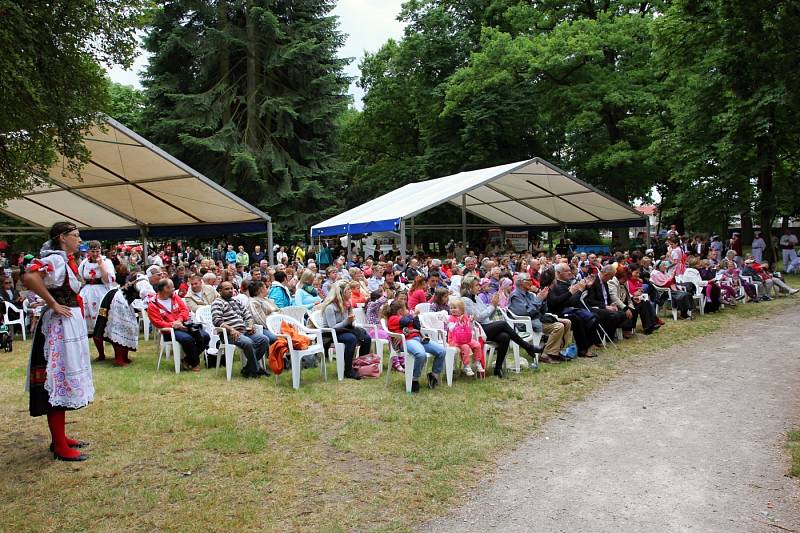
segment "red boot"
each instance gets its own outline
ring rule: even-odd
[[[95,361],[104,361],[106,358],[104,350],[104,340],[100,337],[93,337],[93,340],[98,352],[98,356]]]
[[[54,454],[54,459],[69,461],[83,461],[89,458],[77,450],[70,447],[65,434],[65,410],[49,412],[47,418],[52,440],[51,448]]]
[[[115,355],[115,366],[125,366],[131,362],[128,358],[128,349],[117,344],[113,344],[114,351]]]

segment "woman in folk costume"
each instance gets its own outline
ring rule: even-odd
[[[78,272],[85,282],[85,284],[80,293],[84,306],[84,314],[88,335],[92,336],[98,352],[98,361],[105,360],[104,346],[102,337],[94,334],[95,325],[102,300],[111,289],[115,281],[115,270],[111,261],[101,255],[100,242],[90,240],[88,256],[79,265]]]
[[[120,265],[119,274],[122,279],[127,279],[125,284],[108,292],[101,302],[94,331],[95,341],[99,338],[111,343],[114,349],[115,361],[115,366],[125,366],[132,362],[129,358],[129,351],[136,351],[138,346],[138,339],[139,327],[137,314],[131,304],[140,297],[139,291],[136,286],[137,278],[136,274],[129,275],[124,265]]]
[[[671,274],[677,276],[682,276],[685,272],[688,255],[681,249],[679,241],[677,239],[670,241],[670,255],[669,260],[674,264]]]
[[[87,337],[86,322],[82,314],[83,307],[79,294],[82,282],[74,258],[81,241],[77,227],[68,221],[55,223],[49,233],[50,239],[42,248],[39,258],[32,261],[24,278],[26,287],[41,297],[47,305],[34,332],[26,387],[30,393],[30,413],[33,417],[46,415],[52,439],[51,448],[56,459],[71,461],[82,461],[89,458],[78,450],[88,444],[65,436],[65,411],[83,408],[94,399],[94,389]]]

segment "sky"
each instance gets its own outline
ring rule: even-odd
[[[333,14],[339,17],[340,31],[347,35],[346,41],[339,53],[340,57],[355,58],[346,69],[347,76],[358,79],[359,74],[358,64],[365,52],[375,52],[390,38],[398,39],[403,35],[404,24],[396,20],[401,8],[402,0],[339,0]],[[147,64],[147,54],[142,50],[131,69],[127,71],[118,66],[109,70],[110,77],[115,82],[140,88],[138,74]],[[355,84],[354,78],[349,91],[353,95],[355,106],[361,110],[361,100],[363,93]]]

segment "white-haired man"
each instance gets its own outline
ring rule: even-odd
[[[527,273],[519,273],[516,280],[516,288],[509,297],[508,309],[516,315],[529,317],[534,331],[542,332],[548,336],[548,340],[540,357],[540,361],[547,363],[559,362],[566,359],[559,353],[572,342],[571,323],[570,319],[558,319],[548,314],[547,303],[550,287],[543,287],[536,294],[531,290],[535,288],[530,277]]]

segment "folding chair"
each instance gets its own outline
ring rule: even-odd
[[[600,323],[598,318],[597,328],[602,332],[601,341],[605,349],[607,342],[611,344],[614,348],[618,348],[618,347]],[[589,292],[584,291],[581,295],[580,299],[581,303],[586,310],[591,312],[591,310],[585,302],[585,299]]]
[[[3,322],[6,326],[17,325],[21,325],[23,340],[27,340],[26,321],[26,310],[24,304],[22,310],[18,308],[13,304],[9,302],[5,302],[4,311]],[[17,312],[18,318],[14,319],[10,319],[10,311]],[[13,329],[9,330],[13,333]]]

